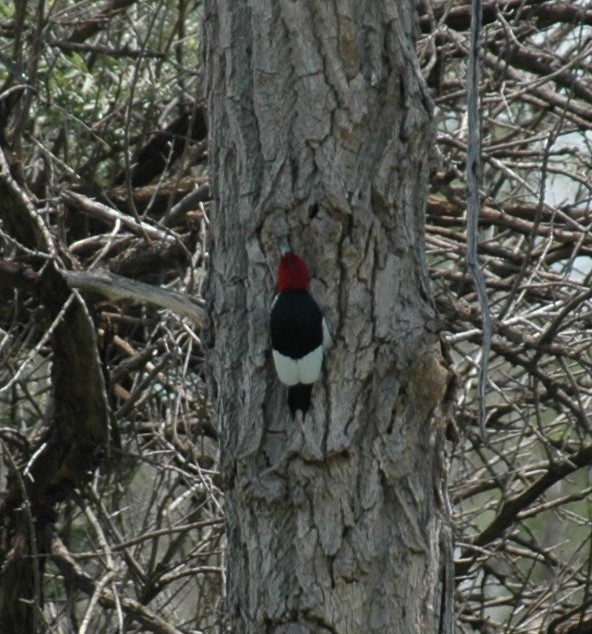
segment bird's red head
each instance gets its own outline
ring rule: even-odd
[[[278,269],[277,281],[277,285],[276,289],[278,293],[283,291],[296,289],[305,290],[308,288],[310,277],[307,265],[301,258],[290,250],[281,257]]]

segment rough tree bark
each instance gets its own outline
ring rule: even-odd
[[[211,168],[215,207],[211,220],[211,263],[209,283],[212,384],[222,439],[222,456],[227,498],[228,554],[228,600],[232,632],[452,632],[452,563],[443,474],[443,436],[437,413],[448,375],[440,352],[424,259],[424,212],[433,129],[430,104],[415,62],[415,2],[316,0],[207,0],[205,21],[208,66]],[[286,238],[313,268],[312,292],[326,312],[334,342],[326,363],[322,382],[313,389],[313,409],[302,426],[290,420],[285,391],[274,377],[269,351],[268,318],[278,257],[277,238]]]

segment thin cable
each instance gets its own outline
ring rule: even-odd
[[[467,180],[467,243],[466,262],[477,292],[482,318],[482,345],[478,387],[478,415],[481,434],[485,436],[486,408],[485,399],[492,331],[488,299],[485,279],[478,262],[478,225],[480,206],[480,197],[479,188],[481,172],[480,156],[481,152],[480,128],[479,75],[479,59],[482,12],[481,0],[472,0],[472,12],[470,30],[470,44],[468,70],[468,94],[467,99],[468,125],[467,162],[466,168]]]

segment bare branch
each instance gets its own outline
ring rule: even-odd
[[[187,317],[202,325],[204,317],[204,305],[202,301],[194,299],[180,293],[153,286],[116,275],[103,270],[90,272],[84,271],[64,271],[60,272],[70,287],[95,292],[115,301],[124,300],[139,302],[144,302],[165,308],[179,315]]]
[[[486,390],[491,342],[491,322],[486,284],[478,260],[478,230],[480,203],[479,189],[481,174],[480,160],[481,150],[480,137],[479,96],[479,61],[481,18],[482,18],[481,0],[472,0],[471,41],[469,60],[468,102],[467,106],[468,112],[467,192],[467,242],[466,261],[478,294],[482,317],[482,348],[478,388],[479,423],[481,431],[485,435],[486,407]]]
[[[112,591],[105,587],[99,587],[94,579],[83,571],[60,539],[54,536],[51,542],[51,558],[67,581],[90,596],[97,592],[99,602],[102,606],[113,609],[119,602],[125,613],[131,617],[149,631],[158,634],[183,634],[183,632],[172,626],[142,604],[132,599],[125,597],[120,597],[116,599]]]
[[[104,221],[111,222],[119,221],[128,229],[134,233],[149,239],[158,240],[166,242],[175,240],[175,236],[170,233],[154,227],[148,223],[137,220],[121,212],[73,191],[66,190],[62,193],[62,197],[65,202],[75,206],[89,215]]]

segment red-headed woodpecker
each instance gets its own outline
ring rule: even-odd
[[[292,417],[301,409],[304,418],[309,408],[313,383],[320,377],[324,348],[328,343],[329,336],[320,308],[308,291],[310,277],[308,269],[304,261],[292,251],[286,251],[281,257],[278,270],[276,289],[277,293],[272,305],[270,321],[273,361],[279,380],[288,387],[288,404]]]

